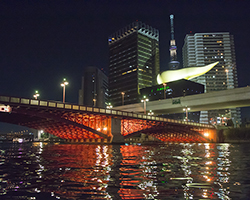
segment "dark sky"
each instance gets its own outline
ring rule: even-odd
[[[32,97],[35,90],[39,90],[42,99],[57,100],[62,100],[62,89],[60,84],[64,76],[69,82],[66,91],[66,101],[77,104],[81,80],[81,76],[86,66],[95,66],[108,70],[108,36],[136,20],[144,22],[160,31],[160,60],[162,70],[166,70],[169,59],[170,21],[168,15],[175,14],[175,38],[177,43],[179,59],[182,63],[181,51],[185,35],[191,32],[229,32],[234,35],[239,82],[239,86],[250,85],[249,53],[250,37],[250,30],[249,26],[250,18],[250,1],[218,1],[213,0],[207,1],[154,0],[150,1],[145,0],[141,1],[107,1],[59,0],[24,1],[1,0],[0,5],[0,65],[1,69],[0,78],[0,95]]]

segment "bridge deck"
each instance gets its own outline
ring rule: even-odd
[[[191,122],[181,121],[159,117],[123,111],[92,107],[59,102],[54,101],[38,100],[25,98],[2,96],[0,96],[0,104],[9,105],[12,109],[12,115],[6,116],[8,115],[0,116],[0,120],[4,122],[13,123],[37,129],[42,129],[59,137],[67,139],[80,139],[84,138],[91,139],[108,139],[112,138],[111,127],[111,118],[117,118],[121,119],[121,133],[123,136],[127,136],[135,132],[146,130],[154,131],[152,128],[160,127],[166,131],[166,127],[168,127],[170,131],[173,126],[178,127],[182,127],[182,133],[185,129],[189,131],[191,130],[202,130],[215,129],[214,126]],[[160,129],[157,134],[162,136]]]

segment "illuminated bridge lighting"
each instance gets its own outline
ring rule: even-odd
[[[9,105],[12,109],[11,113],[0,112],[0,121],[17,124],[38,130],[42,130],[46,133],[52,134],[60,138],[76,142],[104,142],[109,143],[113,141],[114,137],[112,131],[113,123],[118,124],[121,136],[125,138],[125,139],[139,133],[144,133],[158,141],[167,142],[205,142],[216,141],[216,130],[214,126],[190,122],[181,121],[158,117],[151,115],[146,115],[123,111],[100,108],[83,106],[59,102],[34,99],[0,96],[0,104]],[[205,137],[203,133],[209,133],[209,137]],[[113,122],[117,119],[119,123]]]

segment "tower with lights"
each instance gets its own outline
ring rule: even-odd
[[[177,59],[177,48],[176,43],[174,37],[174,24],[173,19],[174,21],[174,15],[170,15],[171,31],[171,35],[170,46],[169,50],[170,52],[170,56],[169,69],[178,69],[180,64]]]

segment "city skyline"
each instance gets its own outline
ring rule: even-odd
[[[250,40],[245,26],[250,18],[248,10],[248,2],[242,2],[226,1],[197,3],[184,1],[172,2],[168,1],[162,2],[149,1],[142,5],[142,1],[131,1],[117,2],[111,1],[104,3],[81,1],[83,2],[69,1],[47,1],[27,3],[15,1],[0,2],[1,17],[0,22],[2,29],[0,34],[1,56],[0,62],[2,70],[0,92],[3,95],[19,96],[32,98],[35,90],[39,91],[41,99],[62,101],[62,89],[60,85],[63,78],[67,78],[69,84],[66,89],[66,101],[77,104],[78,98],[78,91],[81,85],[81,77],[86,67],[91,65],[108,71],[108,35],[137,20],[147,24],[159,30],[160,34],[160,61],[161,71],[167,70],[169,61],[169,43],[171,36],[169,15],[173,14],[175,18],[175,36],[178,52],[178,60],[182,62],[182,54],[181,49],[183,45],[185,35],[189,33],[216,32],[229,32],[234,35],[237,67],[240,87],[250,85],[248,77],[248,51]]]

